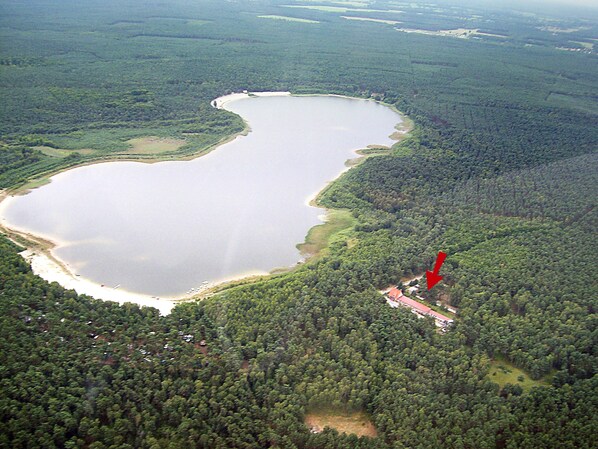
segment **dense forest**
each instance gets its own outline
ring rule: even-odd
[[[35,277],[15,243],[0,235],[0,447],[13,448],[396,448],[596,448],[598,400],[597,234],[598,162],[598,60],[592,46],[598,31],[598,13],[568,11],[559,16],[481,7],[394,2],[151,2],[59,2],[0,2],[0,187],[12,190],[58,170],[96,160],[130,158],[128,139],[150,135],[185,139],[186,145],[162,156],[177,158],[200,153],[244,128],[240,117],[211,107],[210,100],[229,92],[287,90],[296,93],[334,93],[381,100],[405,113],[416,125],[410,135],[386,153],[367,158],[326,189],[318,198],[321,206],[350,210],[356,224],[332,240],[326,254],[285,274],[224,290],[205,300],[179,305],[166,317],[156,310],[92,299]],[[442,284],[427,292],[424,279],[421,291],[425,300],[459,308],[454,326],[446,333],[438,332],[432,321],[388,306],[379,290],[431,268],[438,250],[448,253]],[[304,422],[307,412],[323,409],[340,413],[365,412],[377,430],[377,437],[359,437],[329,428],[313,434]],[[525,378],[500,383],[491,373],[500,364],[525,373]],[[440,31],[463,28],[479,30],[469,38],[457,38]]]

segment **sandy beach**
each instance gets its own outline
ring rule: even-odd
[[[116,288],[109,286],[103,286],[88,279],[74,274],[65,266],[57,262],[54,257],[47,254],[42,251],[27,249],[19,254],[30,264],[34,273],[49,282],[56,282],[65,288],[74,290],[79,294],[84,294],[97,299],[116,302],[120,304],[129,303],[137,304],[141,307],[145,306],[157,308],[161,315],[168,315],[176,305],[183,302],[201,298],[202,294],[207,293],[217,286],[235,281],[240,281],[246,278],[268,275],[270,273],[258,272],[249,272],[228,278],[219,279],[205,286],[201,291],[197,291],[191,294],[174,297],[159,297],[127,291],[121,288]]]
[[[27,249],[19,253],[30,265],[34,274],[49,282],[56,282],[65,288],[74,290],[79,294],[84,294],[98,299],[116,302],[120,304],[131,303],[158,309],[161,315],[168,315],[176,305],[182,302],[198,299],[211,292],[216,287],[223,284],[239,281],[248,278],[263,276],[270,273],[258,271],[245,272],[234,276],[215,280],[185,295],[159,297],[146,294],[131,292],[123,289],[110,286],[104,286],[73,272],[67,263],[56,256],[51,250],[62,245],[68,245],[68,242],[59,242],[46,236],[31,233],[27,230],[8,225],[5,218],[2,218],[0,224],[0,232],[21,246],[27,246]],[[13,196],[8,194],[4,191],[0,191],[0,217]]]
[[[153,307],[159,310],[161,315],[169,314],[177,302],[177,298],[157,298],[146,295],[129,292],[121,289],[109,287],[104,287],[89,280],[69,273],[47,255],[41,252],[28,249],[20,253],[23,258],[29,262],[34,273],[49,282],[56,282],[67,289],[73,289],[79,294],[85,294],[100,299],[117,302],[121,304],[128,302],[137,304],[140,306],[146,306]]]
[[[251,96],[261,97],[272,96],[288,96],[292,94],[289,92],[280,91],[282,92],[252,92],[234,93],[219,97],[213,100],[212,100],[211,104],[215,107],[219,109],[224,109],[224,106],[229,102],[245,98],[249,98]]]

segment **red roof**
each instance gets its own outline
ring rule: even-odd
[[[439,320],[448,321],[452,321],[452,319],[441,314],[433,310],[429,312],[429,315],[433,316],[435,319]]]
[[[398,288],[394,287],[388,293],[388,295],[391,299],[396,300],[403,295],[402,293]]]
[[[398,302],[413,309],[421,314],[431,316],[437,320],[447,321],[452,321],[452,319],[439,313],[424,305],[410,298],[405,296],[398,288],[394,287],[388,293],[388,297],[393,301]]]
[[[428,314],[431,312],[431,308],[428,307],[414,300],[403,295],[400,296],[402,297],[397,298],[398,301],[423,314]]]
[[[397,287],[391,289],[388,293],[389,298],[394,301],[399,302],[413,309],[414,309],[423,314],[428,314],[431,310],[430,308],[412,299],[405,296]]]

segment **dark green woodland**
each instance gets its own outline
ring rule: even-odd
[[[94,161],[130,158],[127,140],[148,135],[186,139],[186,146],[162,156],[174,159],[200,154],[244,128],[240,117],[209,104],[217,96],[244,90],[339,94],[379,100],[396,107],[415,123],[411,134],[388,151],[371,156],[327,188],[318,199],[323,207],[350,210],[356,225],[333,240],[324,255],[285,274],[224,290],[205,300],[177,306],[170,315],[160,316],[157,310],[92,299],[35,277],[16,244],[0,234],[0,448],[126,448],[433,449],[596,448],[598,431],[598,209],[598,52],[598,10],[550,7],[535,11],[512,10],[487,3],[408,3],[389,1],[342,2],[175,0],[66,0],[58,2],[0,0],[0,188],[10,191],[63,169]],[[431,268],[440,249],[448,254],[441,284],[423,295],[459,309],[454,326],[446,333],[405,309],[391,309],[378,291]],[[329,428],[313,434],[303,421],[308,410],[364,411],[377,429],[377,438],[359,437]],[[526,380],[502,383],[492,380],[497,360],[525,372]],[[463,39],[437,32],[460,28],[478,31]],[[344,17],[375,19],[400,23],[353,20]]]

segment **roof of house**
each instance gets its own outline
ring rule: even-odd
[[[391,289],[388,293],[389,298],[393,300],[401,303],[423,314],[430,313],[431,309],[428,307],[412,299],[405,296],[397,287]]]
[[[428,314],[431,312],[431,308],[424,305],[414,300],[403,295],[401,295],[397,300],[402,303],[423,314]]]
[[[433,310],[429,307],[422,304],[410,298],[405,296],[397,287],[391,289],[388,293],[389,298],[393,301],[398,302],[413,309],[422,314],[426,314],[438,320],[449,322],[453,321],[452,319],[444,315]]]
[[[396,299],[404,294],[396,287],[395,287],[388,291],[388,296],[392,299]]]
[[[434,317],[434,318],[438,320],[449,321],[453,321],[452,319],[439,313],[435,311],[431,310],[429,313],[429,315]]]

